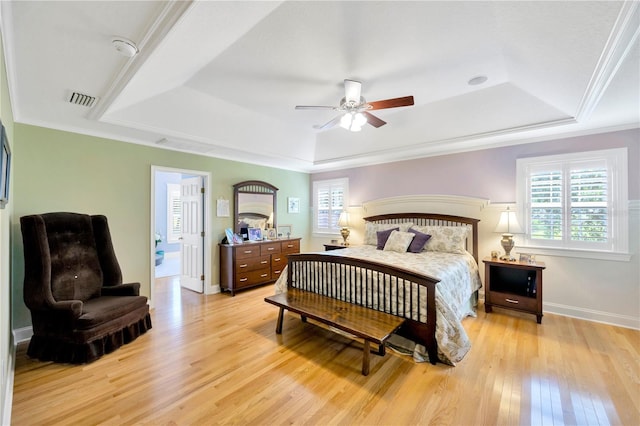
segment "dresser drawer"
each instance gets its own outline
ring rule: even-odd
[[[289,241],[284,241],[280,242],[281,246],[281,252],[284,253],[299,253],[300,249],[300,241],[298,240],[293,240]]]
[[[271,258],[271,266],[273,270],[275,268],[280,269],[284,268],[287,264],[287,255],[282,253],[280,254],[272,255]]]
[[[269,281],[271,278],[271,272],[269,267],[267,267],[262,269],[251,271],[244,272],[236,274],[235,287],[238,288],[255,285],[256,284]]]
[[[261,244],[261,255],[266,255],[277,254],[281,252],[281,246],[279,242],[274,242],[272,243],[265,243]]]
[[[243,259],[239,259],[236,263],[236,272],[239,274],[243,272],[251,271],[265,268],[270,265],[271,257],[269,256],[261,256],[259,257],[252,257]]]
[[[260,245],[253,245],[249,242],[238,247],[234,247],[236,260],[244,259],[252,257],[256,257],[261,255]]]
[[[534,297],[529,297],[508,293],[490,291],[490,303],[496,306],[506,307],[508,308],[526,310],[535,312],[537,309],[537,299]]]

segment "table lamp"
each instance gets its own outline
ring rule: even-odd
[[[502,233],[501,244],[505,252],[505,254],[499,258],[502,260],[513,261],[517,260],[510,254],[514,246],[513,235],[519,233],[524,233],[517,220],[516,214],[507,207],[506,211],[501,212],[500,218],[498,224],[493,232]]]
[[[338,226],[342,227],[341,228],[341,234],[344,240],[343,245],[348,246],[347,239],[350,233],[349,228],[348,230],[349,224],[349,216],[348,212],[343,210],[340,214],[338,221]]]

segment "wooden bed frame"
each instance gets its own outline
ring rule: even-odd
[[[370,261],[339,256],[339,251],[333,251],[331,255],[316,253],[290,255],[288,261],[288,287],[319,294],[360,306],[380,311],[387,312],[406,319],[396,334],[401,335],[425,346],[431,363],[434,364],[439,360],[437,356],[435,290],[438,279],[397,267]],[[397,213],[366,217],[365,221],[377,224],[398,224],[409,221],[418,226],[434,225],[439,226],[464,226],[470,229],[467,241],[467,250],[478,260],[478,219],[447,215],[423,213]],[[420,299],[424,297],[426,291],[426,319],[421,312]],[[385,295],[381,297],[370,297],[373,292]],[[402,300],[398,299],[398,295],[402,295]],[[326,282],[324,277],[330,277]]]

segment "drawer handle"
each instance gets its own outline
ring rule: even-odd
[[[274,271],[274,274],[280,274],[281,272],[281,270],[276,270],[278,271]]]
[[[271,251],[275,249],[272,247],[267,248],[268,251]]]
[[[246,250],[245,249],[244,254],[251,254],[252,252],[252,250]]]
[[[274,261],[277,262],[281,260],[281,258],[274,258]]]
[[[267,277],[269,275],[267,274],[261,274],[261,278]]]
[[[243,282],[248,280],[248,278],[242,278],[238,281]]]
[[[244,268],[248,266],[248,264],[243,264],[239,265],[240,268]]]
[[[506,298],[505,297],[505,301],[513,304],[518,304],[519,302],[520,301],[512,299]]]
[[[261,261],[261,264],[265,264],[269,263],[265,260],[266,261]]]
[[[293,246],[294,245],[290,244],[286,247],[288,248],[292,248]]]

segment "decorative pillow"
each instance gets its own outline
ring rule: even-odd
[[[386,230],[394,228],[399,228],[399,230],[403,232],[407,232],[409,228],[413,227],[413,223],[409,222],[398,224],[375,224],[370,222],[366,222],[365,229],[364,244],[369,245],[377,245],[377,232]]]
[[[415,234],[415,235],[408,248],[408,252],[415,253],[420,253],[423,249],[428,240],[431,238],[431,235],[423,233],[411,227],[408,232]]]
[[[408,232],[394,231],[391,232],[391,233],[384,247],[383,251],[392,251],[401,253],[405,253],[414,238],[415,234]]]
[[[379,250],[383,250],[386,243],[390,235],[393,231],[399,231],[399,227],[395,227],[387,230],[381,231],[377,231],[377,249]]]
[[[460,254],[464,254],[466,250],[465,245],[469,229],[465,226],[415,226],[414,229],[427,234],[431,235],[431,237],[425,246],[424,251],[445,252]]]

